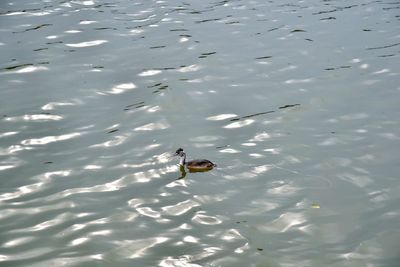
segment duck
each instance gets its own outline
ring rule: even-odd
[[[189,161],[186,162],[186,154],[182,148],[178,148],[180,149],[177,149],[174,155],[180,157],[180,160],[179,165],[184,168],[186,166],[189,170],[191,172],[203,172],[208,171],[212,169],[217,166],[217,165],[210,161],[206,159],[197,159]]]

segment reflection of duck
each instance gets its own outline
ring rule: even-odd
[[[180,163],[181,167],[186,166],[189,170],[191,172],[202,172],[207,171],[212,169],[217,165],[206,159],[197,159],[186,162],[186,154],[182,148],[179,148],[175,153],[174,155],[180,157]]]

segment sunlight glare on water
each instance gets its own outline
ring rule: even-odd
[[[349,0],[280,1],[236,0],[214,1],[119,1],[87,0],[83,1],[5,0],[0,7],[1,34],[0,104],[0,266],[70,266],[255,267],[268,266],[397,267],[400,261],[399,198],[399,83],[399,2]],[[181,168],[173,154],[179,148],[184,148],[189,158],[206,158],[217,164],[211,171],[201,172]]]

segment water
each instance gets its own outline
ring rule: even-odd
[[[400,258],[399,204],[399,99],[400,5],[399,1],[321,1],[93,1],[6,1],[0,4],[1,41],[0,154],[0,229],[0,266],[269,266],[399,266]],[[208,158],[219,165],[215,170],[203,173],[188,173],[182,180],[176,158],[169,157],[178,147],[183,147],[190,158]]]

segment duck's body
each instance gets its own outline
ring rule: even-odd
[[[188,169],[192,171],[203,171],[210,170],[217,165],[215,165],[215,164],[210,161],[206,159],[197,159],[188,162],[185,164]]]
[[[186,154],[181,147],[176,151],[175,155],[180,156],[180,164],[181,166],[185,166],[191,171],[196,172],[207,171],[212,169],[217,165],[212,162],[206,159],[197,159],[189,161],[186,162]]]

